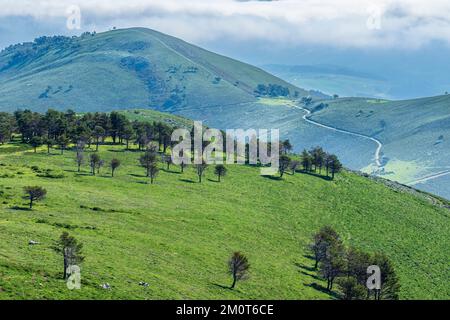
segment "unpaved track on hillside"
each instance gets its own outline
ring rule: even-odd
[[[383,145],[380,141],[375,138],[365,135],[334,127],[326,125],[310,119],[309,116],[311,115],[311,111],[305,108],[295,105],[291,105],[292,107],[303,111],[307,113],[303,116],[304,120],[309,123],[317,126],[331,130],[337,132],[362,138],[370,140],[376,143],[377,147],[374,158],[376,166],[381,167],[381,156],[380,156]]]
[[[431,180],[448,175],[450,175],[450,171],[443,171],[435,174],[431,174],[427,176],[423,177],[413,181],[406,183],[408,185],[415,185],[421,183],[427,182],[427,181]]]

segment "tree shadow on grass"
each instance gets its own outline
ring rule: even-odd
[[[210,283],[214,286],[222,289],[231,290],[229,291],[234,290],[229,286],[227,286],[215,283]]]
[[[135,149],[109,149],[106,151],[114,153],[123,153],[127,152],[136,153],[143,152],[143,150]]]
[[[327,290],[328,289],[323,286],[314,282],[312,283],[308,283],[310,284],[305,283],[304,286],[310,287],[316,290],[326,294],[336,299],[339,299],[340,297],[336,292]]]
[[[10,208],[13,210],[22,211],[31,211],[33,210],[28,207],[14,206]]]
[[[303,264],[299,263],[295,263],[296,266],[301,269],[311,272],[315,272],[318,270],[313,267],[307,266]]]
[[[208,178],[207,180],[214,183],[219,183],[219,181],[217,180],[212,179]]]
[[[180,179],[180,181],[187,183],[197,183],[197,182],[192,180],[186,179]]]
[[[168,173],[177,174],[181,174],[181,172],[177,171],[169,170],[165,169],[161,169],[161,171]]]
[[[304,254],[303,257],[311,260],[315,260],[315,257],[311,255],[307,254]]]
[[[270,180],[280,181],[284,180],[282,178],[278,176],[262,175],[262,177]]]
[[[300,269],[299,272],[304,275],[308,276],[316,280],[320,281],[321,279],[320,277],[315,274],[307,273],[310,272],[317,272],[317,270],[312,267],[307,266],[299,263],[295,263],[295,266],[299,268]]]
[[[140,178],[148,178],[144,175],[136,174],[129,174],[130,176]]]
[[[323,179],[324,180],[328,181],[332,181],[332,178],[330,176],[326,176],[313,172],[302,171],[304,170],[298,172],[298,173],[312,176]]]

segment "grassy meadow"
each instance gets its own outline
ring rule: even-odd
[[[161,171],[154,185],[150,184],[138,162],[141,152],[124,150],[124,146],[102,145],[99,152],[103,160],[120,159],[122,163],[113,179],[106,165],[96,177],[90,175],[88,164],[84,165],[81,174],[77,172],[74,151],[68,150],[62,156],[59,150],[52,150],[50,155],[43,146],[36,153],[17,142],[0,147],[0,299],[334,299],[337,295],[324,292],[324,283],[312,269],[313,263],[305,249],[313,233],[326,224],[335,227],[348,245],[354,245],[370,252],[383,251],[392,259],[400,278],[402,299],[429,299],[448,298],[450,291],[448,279],[449,243],[448,233],[449,210],[433,206],[424,199],[389,189],[384,185],[348,172],[340,173],[333,182],[316,176],[299,173],[284,176],[283,181],[259,176],[259,167],[228,165],[228,175],[219,184],[210,166],[202,183],[198,183],[194,169],[188,167],[182,175],[176,166]],[[51,247],[63,231],[67,231],[84,244],[83,252],[86,258],[81,266],[82,286],[80,290],[68,290],[62,277],[63,260]],[[231,278],[227,273],[227,260],[233,251],[240,251],[248,256],[251,267],[249,280],[238,283],[236,289],[230,291]],[[47,198],[36,203],[32,211],[27,209],[27,200],[23,199],[23,187],[36,185],[47,188]],[[100,287],[106,283],[112,287],[108,290]],[[29,240],[38,241],[38,245],[29,245]],[[140,286],[138,282],[147,282],[149,287]]]

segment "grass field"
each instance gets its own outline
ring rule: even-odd
[[[106,167],[98,177],[90,176],[88,166],[77,174],[74,151],[66,151],[63,156],[55,149],[50,156],[41,148],[36,154],[20,145],[0,146],[0,299],[301,299],[332,299],[336,297],[319,290],[324,283],[311,268],[313,264],[305,249],[312,234],[325,224],[330,224],[338,230],[346,242],[369,251],[384,251],[394,262],[402,284],[401,299],[421,298],[428,299],[448,298],[450,291],[448,279],[449,243],[448,233],[449,213],[447,209],[434,207],[425,200],[406,193],[396,192],[379,183],[347,172],[339,174],[334,182],[307,174],[286,175],[282,181],[260,177],[258,168],[246,166],[229,166],[229,175],[219,184],[210,167],[202,184],[197,183],[194,170],[189,168],[181,175],[177,167],[161,172],[154,185],[148,184],[143,169],[138,166],[139,152],[124,151],[122,146],[101,145],[100,154],[106,161],[116,157],[123,163],[112,179]],[[62,278],[62,258],[52,250],[52,245],[65,230],[83,242],[86,259],[82,266],[82,290],[69,291]],[[246,253],[251,264],[250,280],[238,284],[234,291],[222,287],[231,285],[226,266],[227,258],[236,250]],[[49,195],[31,211],[27,210],[27,201],[22,198],[22,187],[39,184],[47,189]],[[48,169],[64,178],[55,179],[38,177],[39,172]],[[112,285],[110,291],[99,287],[105,283]],[[40,245],[28,246],[30,240],[38,241]],[[149,287],[138,286],[141,281],[149,283]]]

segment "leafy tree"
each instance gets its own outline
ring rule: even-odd
[[[92,153],[90,156],[90,161],[91,173],[94,177],[96,174],[96,167],[97,169],[101,160],[100,156],[96,153]]]
[[[180,164],[180,167],[181,173],[184,173],[184,169],[188,166],[187,165],[183,160]]]
[[[289,140],[288,139],[283,141],[282,140],[281,146],[281,150],[283,154],[286,154],[290,152],[293,148],[293,147]]]
[[[148,173],[151,180],[151,184],[153,184],[155,179],[157,176],[159,172],[159,167],[158,169],[157,163],[153,163],[149,168],[149,173]]]
[[[58,139],[57,142],[63,155],[64,151],[68,145],[69,144],[69,140],[65,135],[61,135]]]
[[[31,137],[30,144],[33,148],[35,153],[37,152],[37,148],[41,146],[42,146],[43,142],[41,137],[37,136]]]
[[[96,151],[98,151],[99,147],[100,140],[105,134],[105,130],[104,128],[100,126],[96,126],[94,129],[94,134],[96,141]]]
[[[29,199],[29,208],[32,209],[34,201],[39,201],[43,199],[44,199],[47,193],[46,189],[43,188],[39,186],[28,186],[23,188],[26,195],[26,198]]]
[[[54,144],[55,146],[55,140],[51,138],[48,138],[48,137],[43,140],[43,144],[47,146],[47,153],[50,154],[50,151],[53,146]]]
[[[149,177],[151,176],[151,169],[155,170],[154,169],[153,167],[155,167],[157,162],[157,156],[155,152],[151,151],[146,151],[146,153],[140,157],[140,165],[146,169],[146,176]]]
[[[105,161],[101,159],[100,160],[99,162],[98,160],[97,167],[97,173],[100,174],[100,169],[105,165]]]
[[[76,155],[77,171],[80,172],[81,172],[81,167],[84,162],[84,152],[82,151],[77,151]]]
[[[9,114],[5,112],[0,112],[0,144],[3,144],[2,145],[9,140],[10,140],[15,126],[15,118],[13,117]]]
[[[232,276],[233,280],[232,284],[230,288],[233,289],[238,281],[242,281],[247,279],[248,277],[248,273],[250,266],[250,265],[246,256],[245,256],[239,252],[235,252],[230,259],[228,264],[229,266],[229,272]]]
[[[325,258],[328,248],[334,244],[341,241],[339,236],[337,232],[333,228],[329,226],[323,226],[313,237],[313,242],[309,245],[309,249],[313,254],[315,260],[315,264],[314,268],[317,269],[319,263]]]
[[[329,247],[328,245],[325,255],[321,261],[319,265],[320,270],[320,274],[327,280],[327,290],[330,291],[333,289],[333,284],[335,279],[339,276],[343,274],[345,269],[345,258],[344,260],[345,253],[344,248],[341,241],[332,243]]]
[[[295,160],[291,161],[291,162],[289,167],[292,172],[293,176],[297,170],[297,169],[300,165],[300,162],[296,160]]]
[[[202,178],[204,174],[207,169],[208,166],[205,161],[201,161],[203,162],[200,164],[196,164],[195,166],[198,178],[200,183],[202,182]]]
[[[219,164],[215,166],[215,175],[219,176],[218,177],[218,182],[221,182],[221,177],[223,177],[227,175],[227,168],[223,165],[221,164]]]
[[[319,173],[321,173],[322,168],[324,164],[326,154],[321,147],[317,147],[313,149],[310,152],[312,159],[312,163],[314,166],[314,171],[316,171],[318,167],[319,169]]]
[[[279,160],[279,168],[280,178],[282,178],[287,169],[288,169],[291,162],[291,160],[288,156],[284,155],[282,155]]]
[[[366,294],[366,288],[357,281],[355,277],[349,276],[348,276],[341,278],[337,279],[337,284],[339,288],[342,293],[343,294],[342,299],[347,300],[360,300],[365,298]]]
[[[84,142],[80,140],[80,141],[77,142],[76,147],[76,160],[78,172],[82,171],[81,170],[81,167],[84,162],[84,150],[85,146]]]
[[[367,253],[354,247],[347,248],[346,257],[346,268],[345,272],[348,277],[354,277],[359,285],[365,286],[367,278],[367,269],[371,264],[371,256]]]
[[[163,160],[167,167],[167,170],[170,170],[170,167],[173,163],[172,156],[170,155],[164,155],[163,158]]]
[[[83,244],[77,241],[74,237],[69,235],[67,232],[63,232],[60,237],[53,249],[57,252],[63,255],[64,266],[63,277],[66,281],[70,275],[67,272],[69,266],[78,265],[83,262],[85,258],[82,253]]]
[[[134,131],[132,126],[129,123],[124,126],[122,135],[126,142],[126,150],[129,150],[129,146],[130,140],[132,140],[134,135]]]
[[[122,133],[127,121],[126,117],[124,115],[114,111],[110,114],[111,131],[111,135],[113,140],[113,143],[116,143],[117,137],[121,136]]]
[[[304,171],[306,172],[310,171],[312,163],[312,159],[308,151],[304,150],[303,151],[301,155],[301,161],[303,168]]]
[[[336,155],[330,155],[329,158],[329,169],[332,175],[332,179],[334,179],[336,173],[339,173],[342,169],[343,167],[341,163]]]
[[[120,160],[114,158],[114,159],[111,160],[110,164],[111,170],[111,174],[113,178],[114,176],[114,174],[116,170],[121,164]]]
[[[372,293],[374,293],[374,298],[378,300],[398,300],[399,298],[400,285],[398,277],[396,273],[392,262],[385,254],[381,253],[376,253],[372,259],[372,265],[376,265],[379,266],[381,274],[381,290],[372,290],[375,292],[369,292],[369,298]]]

